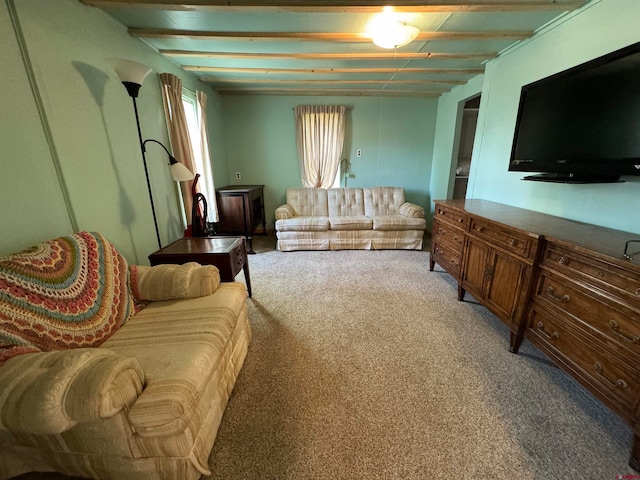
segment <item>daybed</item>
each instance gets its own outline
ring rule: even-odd
[[[308,250],[373,249],[421,249],[426,224],[422,207],[405,201],[404,189],[400,187],[375,187],[371,188],[341,188],[333,189],[311,188],[289,188],[286,193],[286,203],[275,210],[276,223],[277,249],[281,251]]]
[[[56,471],[67,475],[101,479],[196,479],[209,472],[208,459],[226,403],[245,358],[250,338],[244,287],[241,283],[219,283],[218,269],[193,263],[183,265],[131,266],[101,235],[83,232],[46,242],[19,253],[0,258],[0,478],[4,479],[32,471]]]

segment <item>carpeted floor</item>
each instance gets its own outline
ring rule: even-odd
[[[464,303],[456,300],[456,284],[441,270],[428,272],[428,251],[275,252],[273,237],[254,237],[255,255],[249,256],[253,296],[248,302],[253,335],[249,353],[229,403],[210,458],[211,479],[220,480],[381,480],[468,479],[613,480],[618,475],[635,474],[627,465],[632,430],[525,340],[518,356],[508,352],[508,328],[469,296]],[[21,480],[68,477],[24,475]]]
[[[361,480],[384,479],[614,479],[616,475],[634,474],[627,464],[631,440],[631,429],[525,340],[519,355],[508,353],[508,328],[470,297],[458,303],[455,282],[441,270],[428,272],[428,252],[403,251],[275,252],[272,239],[255,237],[256,255],[249,257],[253,291],[249,306],[254,336],[248,356],[222,422],[210,460],[212,479],[330,479]]]

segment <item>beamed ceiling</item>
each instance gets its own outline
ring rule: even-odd
[[[438,96],[484,72],[485,63],[517,43],[529,38],[539,29],[561,16],[584,5],[589,0],[435,0],[387,2],[383,1],[331,0],[326,1],[190,0],[80,0],[85,4],[99,8],[128,28],[129,34],[142,40],[197,76],[221,94],[424,96]],[[372,20],[391,4],[396,19],[418,27],[421,32],[412,43],[394,50],[387,50],[374,45],[368,32]]]

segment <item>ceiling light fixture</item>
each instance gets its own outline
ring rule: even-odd
[[[382,22],[377,25],[372,37],[373,43],[382,48],[389,49],[395,49],[406,45],[415,39],[419,32],[418,28],[401,21],[392,20],[387,22]]]

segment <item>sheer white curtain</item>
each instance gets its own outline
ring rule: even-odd
[[[339,170],[344,141],[346,118],[346,106],[297,106],[295,109],[296,139],[302,183],[306,187],[312,187],[329,188],[333,185]]]
[[[192,153],[192,147],[189,135],[186,117],[182,100],[182,80],[173,74],[163,73],[158,75],[162,86],[162,94],[166,120],[174,157],[184,164],[187,168],[193,172],[195,171]],[[192,195],[191,190],[193,181],[180,182],[180,185],[187,223],[191,225],[192,203]]]
[[[208,131],[206,112],[207,104],[207,94],[198,90],[196,94],[198,106],[197,112],[198,116],[198,123],[200,127],[200,145],[204,172],[201,179],[205,184],[205,189],[207,193],[208,217],[208,221],[213,222],[218,222],[218,214],[213,174],[210,157]]]

